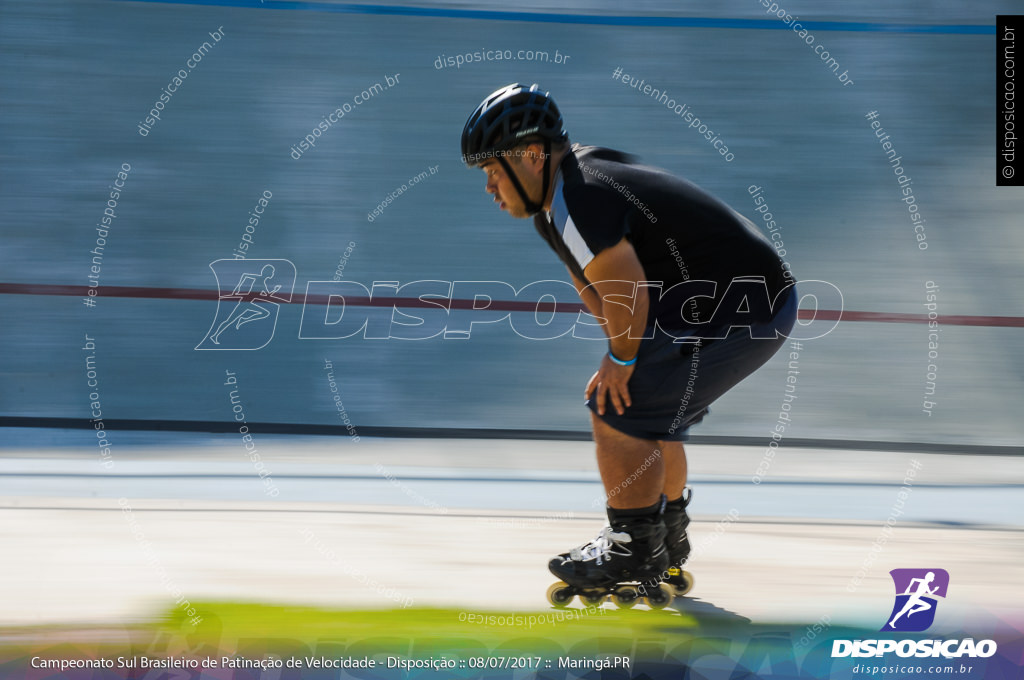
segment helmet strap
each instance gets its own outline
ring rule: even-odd
[[[540,212],[543,208],[543,201],[546,199],[550,183],[551,140],[544,139],[544,149],[545,161],[543,171],[542,189],[540,203],[533,201],[527,194],[519,180],[516,174],[508,163],[503,155],[498,155],[497,159],[504,169],[524,203],[524,207],[531,216]]]

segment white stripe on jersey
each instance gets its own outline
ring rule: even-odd
[[[595,257],[577,228],[568,212],[563,193],[564,184],[560,168],[556,173],[555,186],[551,213],[552,221],[560,236],[570,253],[579,265],[582,271]]]
[[[591,251],[570,216],[566,213],[566,220],[564,228],[562,232],[562,237],[564,242],[579,265],[581,269],[585,270],[589,263],[593,260],[595,256]]]

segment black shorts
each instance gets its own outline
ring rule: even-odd
[[[768,361],[785,342],[795,323],[799,296],[793,286],[787,300],[770,321],[747,328],[734,328],[725,338],[690,342],[676,342],[677,338],[662,331],[641,343],[634,372],[627,384],[632,403],[620,417],[609,402],[604,416],[597,415],[596,398],[587,400],[586,404],[597,417],[614,429],[636,438],[654,440],[687,441],[690,427],[700,422],[708,412],[710,404]],[[758,339],[752,336],[772,336],[777,331],[776,338]]]

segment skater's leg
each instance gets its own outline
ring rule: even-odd
[[[657,441],[640,439],[622,433],[609,426],[592,413],[592,419],[598,466],[610,507],[617,509],[647,508],[660,500],[665,480],[665,462]]]
[[[656,587],[648,592],[668,568],[669,558],[665,543],[666,530],[663,518],[664,500],[662,489],[664,482],[664,462],[656,440],[639,439],[620,433],[594,416],[593,420],[598,464],[608,500],[607,510],[609,525],[593,540],[568,552],[558,555],[549,562],[549,568],[555,576],[574,587],[607,588],[630,581],[641,582],[643,595],[660,597],[670,592]]]
[[[681,497],[687,481],[687,461],[683,443],[679,441],[659,441],[658,443],[664,459],[665,472],[663,492],[669,501],[674,501]]]
[[[664,453],[665,467],[665,480],[663,491],[667,500],[664,513],[666,532],[665,545],[670,557],[670,568],[667,572],[666,582],[675,589],[677,595],[682,596],[692,587],[692,577],[682,571],[682,567],[689,557],[691,550],[687,529],[690,521],[686,512],[689,496],[684,499],[684,492],[687,480],[687,462],[682,441],[660,441],[659,445]]]

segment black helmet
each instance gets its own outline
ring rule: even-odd
[[[503,87],[486,97],[468,119],[463,130],[461,144],[463,161],[471,168],[494,156],[496,152],[510,149],[529,137],[539,137],[550,142],[562,142],[569,138],[563,127],[563,119],[554,101],[534,83],[528,88],[517,83]]]

